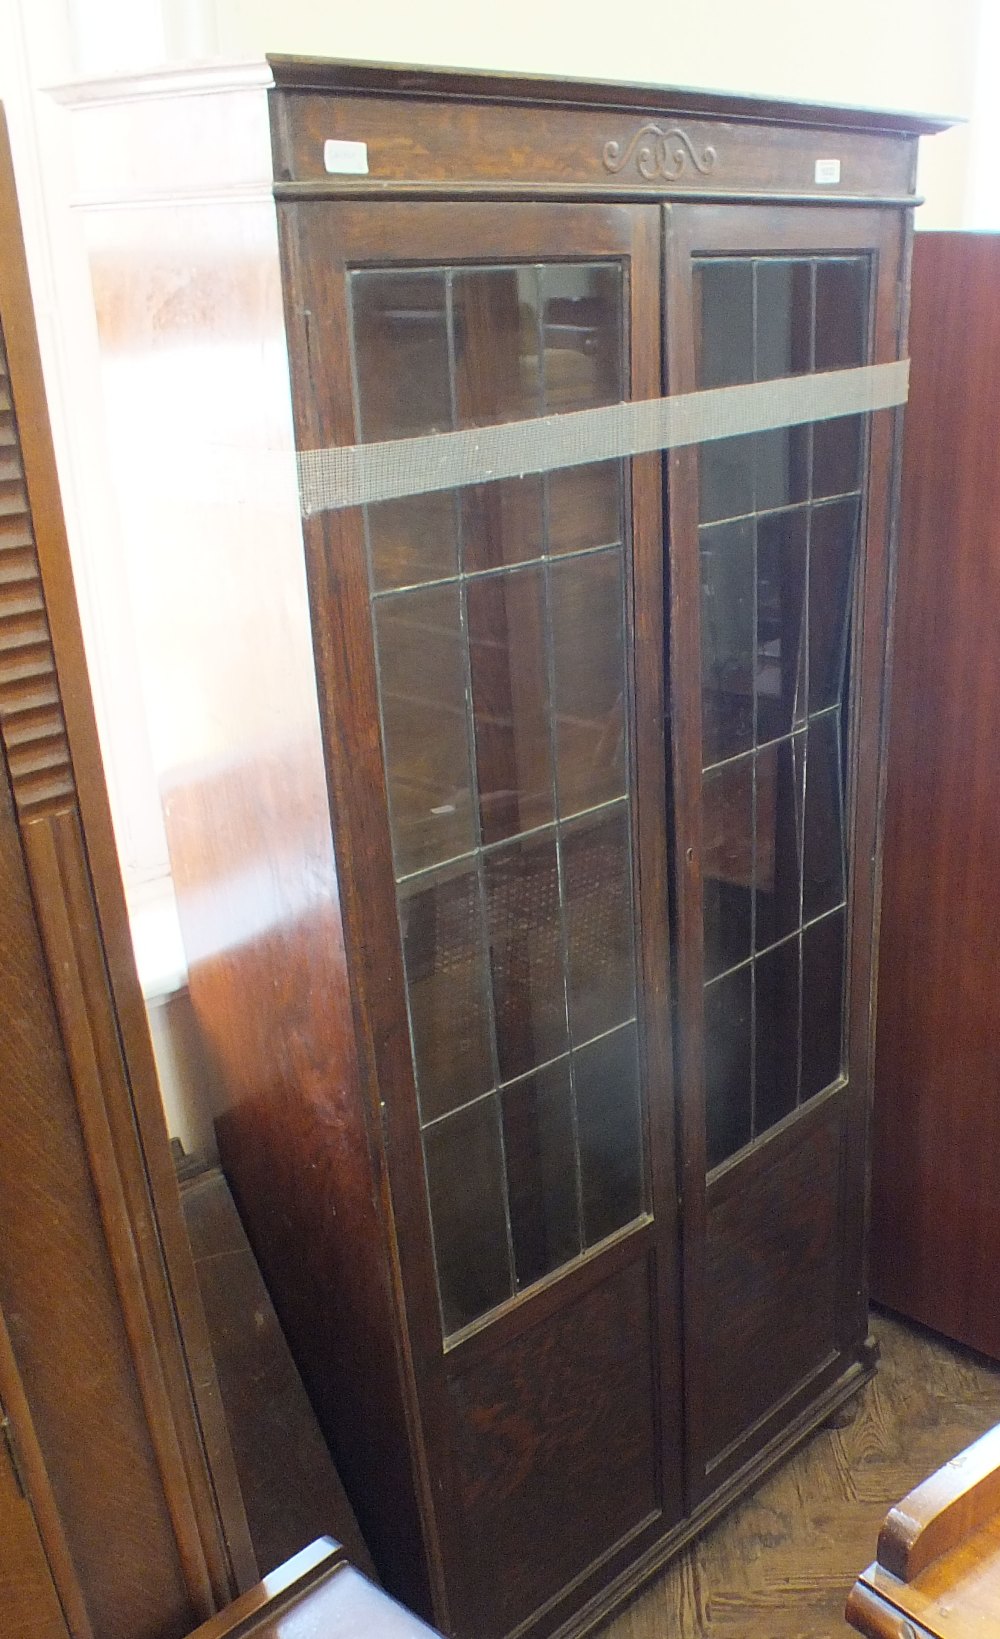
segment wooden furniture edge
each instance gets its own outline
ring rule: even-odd
[[[1000,1509],[1000,1423],[918,1485],[890,1510],[879,1534],[877,1553],[878,1565],[904,1583],[913,1581],[929,1564],[983,1526]]]
[[[849,1594],[845,1609],[846,1622],[868,1639],[933,1639],[928,1631],[887,1601],[864,1582],[859,1579]]]
[[[322,1537],[306,1547],[236,1599],[225,1609],[194,1630],[188,1639],[238,1639],[245,1634],[251,1634],[261,1620],[274,1618],[292,1603],[349,1564],[344,1548],[331,1537]]]
[[[226,1462],[228,1440],[213,1408],[204,1370],[193,1373],[186,1345],[190,1323],[200,1368],[204,1367],[205,1328],[180,1214],[142,998],[136,976],[89,684],[47,408],[6,118],[0,104],[0,317],[37,565],[65,750],[59,790],[32,801],[27,782],[13,784],[18,823],[87,1152],[134,1364],[190,1596],[196,1611],[209,1614],[257,1575],[237,1484]],[[210,1421],[218,1472],[208,1467],[205,1440]]]

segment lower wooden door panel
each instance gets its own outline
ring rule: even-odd
[[[844,1197],[843,1101],[834,1096],[808,1118],[795,1120],[747,1158],[716,1176],[708,1185],[705,1272],[705,1449],[707,1476],[713,1488],[773,1434],[773,1415],[838,1357],[838,1314],[841,1232]]]
[[[659,1444],[652,1256],[645,1255],[583,1293],[576,1301],[451,1377],[447,1394],[452,1432],[452,1493],[460,1544],[454,1559],[452,1614],[457,1632],[493,1639],[516,1630],[527,1618],[555,1607],[613,1555],[641,1535],[660,1534],[675,1521],[664,1510],[657,1454]]]

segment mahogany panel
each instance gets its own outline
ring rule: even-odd
[[[995,820],[1000,758],[994,706],[1000,687],[996,610],[1000,595],[1000,473],[995,452],[995,412],[1000,383],[1000,235],[932,232],[915,236],[911,312],[911,384],[906,423],[887,801],[872,1202],[872,1291],[879,1300],[973,1347],[1000,1358],[1000,1309],[991,1296],[1000,1255],[1000,1197],[996,1185],[1000,1138],[1000,1033],[997,1028],[996,987],[1000,917],[1000,831]]]
[[[630,1533],[661,1512],[655,1453],[656,1405],[649,1257],[641,1257],[615,1276],[465,1370],[458,1363],[447,1389],[452,1420],[451,1484],[463,1526],[463,1555],[449,1571],[451,1603],[458,1632],[494,1639],[511,1631]]]

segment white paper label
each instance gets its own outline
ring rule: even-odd
[[[360,141],[352,141],[328,139],[324,143],[324,165],[327,173],[336,174],[367,175],[369,170],[367,143]]]
[[[818,159],[815,163],[815,183],[819,185],[834,185],[839,184],[841,176],[841,163],[839,159]]]

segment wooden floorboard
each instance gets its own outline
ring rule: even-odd
[[[845,1428],[820,1430],[784,1465],[682,1555],[601,1633],[601,1639],[849,1639],[842,1615],[847,1594],[858,1572],[873,1558],[880,1525],[889,1507],[924,1477],[1000,1420],[1000,1367],[898,1318],[876,1313],[872,1325],[883,1352],[877,1376],[863,1391],[855,1418]]]

